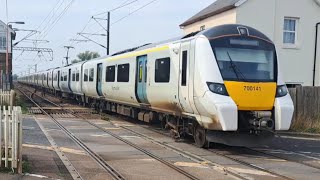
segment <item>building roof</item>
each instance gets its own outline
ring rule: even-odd
[[[6,25],[7,26],[5,22],[4,24],[4,22],[0,20],[0,26],[4,26],[3,27],[1,27],[6,29]],[[14,31],[10,25],[9,26],[9,31],[13,33],[14,33]],[[0,29],[1,29],[2,28],[0,28]]]
[[[180,25],[180,27],[183,27],[194,23],[215,15],[229,10],[235,8],[245,2],[244,0],[216,0],[216,1],[189,19]]]
[[[6,33],[7,25],[7,24],[0,20],[0,33]],[[9,32],[11,35],[12,40],[15,40],[16,36],[16,32],[11,28],[13,27],[9,25],[8,28],[9,26]]]

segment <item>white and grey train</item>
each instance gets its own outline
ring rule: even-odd
[[[105,57],[40,72],[19,78],[19,82],[39,88],[44,88],[58,96],[73,98],[79,102],[103,111],[113,112],[141,120],[146,122],[159,121],[174,132],[177,137],[186,134],[193,136],[197,145],[202,148],[209,141],[237,145],[243,145],[247,142],[262,142],[275,132],[289,130],[294,109],[293,103],[282,78],[275,47],[272,41],[262,33],[255,29],[243,25],[231,24],[216,27],[200,32],[190,34],[184,37],[156,44],[150,44],[127,50]]]

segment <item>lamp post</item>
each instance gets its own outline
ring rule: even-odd
[[[9,70],[9,25],[12,24],[24,24],[26,23],[19,21],[15,21],[17,22],[7,22],[6,33],[7,31],[6,36],[7,34],[6,39],[6,74],[5,79],[6,89],[10,89],[11,87],[8,88],[8,83],[10,83]],[[11,49],[11,54],[12,52],[12,47]]]

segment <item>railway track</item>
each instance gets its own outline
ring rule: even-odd
[[[280,159],[288,161],[297,163],[313,168],[320,170],[320,167],[318,166],[313,165],[305,162],[296,160],[292,160],[288,158],[282,157],[281,156],[272,154],[262,150],[250,148],[246,148],[247,150],[258,153],[266,155],[271,157]],[[319,158],[311,157],[312,156],[302,155],[304,156],[311,159],[317,159]],[[291,153],[298,154],[298,153],[287,151],[281,150],[286,153]],[[302,156],[301,154],[298,155]]]
[[[218,168],[221,171],[223,171],[230,174],[231,175],[241,179],[250,179],[250,177],[225,167],[223,167],[207,159],[201,157],[194,154],[185,152],[185,151],[169,145],[155,140],[142,134],[138,132],[123,126],[119,126],[122,128],[130,132],[159,145],[175,152],[195,162],[202,163],[204,162],[212,167]],[[177,167],[169,162],[162,160],[161,158],[154,155],[150,152],[145,150],[125,139],[124,139],[117,135],[105,129],[104,129],[97,125],[89,121],[84,117],[78,114],[73,112],[72,110],[66,109],[58,104],[53,102],[47,98],[41,97],[36,94],[39,97],[57,107],[59,107],[66,112],[84,120],[91,125],[116,138],[137,149],[155,159],[156,159],[161,162],[172,168],[177,168]],[[231,158],[226,156],[226,158],[230,159],[239,163],[243,165],[247,166],[256,170],[262,171],[278,177],[280,177],[284,179],[292,179],[290,178],[279,174],[253,165],[240,160],[232,159]],[[183,174],[184,174],[183,170],[179,168],[178,167],[177,171]],[[188,176],[190,175],[185,175],[188,177],[191,179],[198,179],[195,177],[191,177],[194,175]],[[170,135],[163,133],[162,133],[161,134],[168,136]],[[212,152],[218,155],[223,156],[222,154],[218,154],[214,152]],[[158,133],[159,133],[159,131],[153,130],[154,131]],[[146,129],[152,130],[150,127]],[[145,128],[147,127],[142,126],[141,127]]]
[[[188,153],[183,150],[177,148],[167,144],[158,141],[150,137],[144,135],[138,132],[124,126],[118,126],[132,133],[159,145],[166,148],[171,150],[189,159],[199,163],[204,162],[211,166],[216,167],[232,175],[241,179],[248,179],[248,177],[244,175],[227,168],[219,166],[215,163],[192,153]],[[278,173],[250,163],[246,161],[236,158],[232,157],[229,155],[220,152],[213,149],[208,149],[206,150],[219,156],[221,156],[238,163],[256,170],[264,172],[284,179],[294,179],[292,178]],[[303,162],[281,157],[279,156],[258,150],[249,148],[245,148],[249,151],[258,153],[266,155],[278,159],[301,164],[312,168],[319,169],[319,167]],[[90,124],[95,127],[109,134],[114,137],[118,136],[107,130],[102,128],[95,124],[89,121],[85,118],[78,114],[71,111],[72,110],[64,109],[65,111],[74,115],[75,116],[85,120]],[[163,131],[156,130],[152,128],[139,125],[141,127],[166,136],[171,136]],[[45,99],[52,104],[63,109],[63,107],[47,99]],[[121,141],[124,140],[123,142],[127,143],[132,144],[132,143],[123,138],[119,137]],[[144,151],[139,149],[141,147],[134,147],[142,152]],[[169,167],[174,165],[170,163]],[[148,155],[151,157],[153,155]]]
[[[213,150],[207,149],[209,151],[217,155],[222,156],[228,159],[236,162],[246,166],[254,169],[260,171],[279,177],[285,179],[289,180],[293,180],[293,178],[288,177],[264,168],[260,167],[256,165],[251,164],[245,161],[235,158],[229,156],[221,153],[219,153]],[[186,155],[192,158],[193,159],[201,160],[202,161],[212,165],[216,165],[217,164],[209,160],[196,155],[187,153],[183,150],[179,149],[169,145],[155,140],[140,133],[126,127],[122,126],[119,126],[135,134],[137,134],[145,138],[151,139],[151,140],[155,141],[163,146],[164,146],[175,151],[177,151],[182,154]],[[243,176],[241,176],[233,171],[229,170],[228,168],[224,168],[228,173],[232,173],[232,174],[241,178],[246,178]],[[168,136],[167,134],[161,133],[161,134]],[[154,132],[159,132],[155,130]]]
[[[293,178],[280,174],[270,170],[264,168],[257,165],[252,164],[240,159],[236,158],[230,156],[219,152],[213,149],[206,149],[206,150],[215,154],[219,156],[221,156],[238,163],[243,165],[254,169],[260,171],[271,174],[272,175],[285,179],[289,180],[293,180]],[[139,125],[141,127],[151,131],[158,133],[165,136],[170,137],[170,134],[162,131],[156,130],[152,128]],[[212,164],[216,164],[215,163],[209,160],[203,158],[196,155],[191,155],[193,156],[201,158],[203,160]],[[142,134],[135,131],[126,127],[120,126],[121,127],[128,130],[129,131],[135,133],[140,134],[143,136]],[[171,146],[164,143],[158,142],[160,143],[164,146],[177,150],[177,149]],[[277,157],[278,159],[282,159],[283,158]],[[192,144],[192,145],[196,147],[196,145]],[[267,155],[270,155],[266,153],[264,153]],[[315,167],[309,166],[310,167],[314,168]],[[256,151],[258,150],[253,150],[253,149],[251,150]],[[292,161],[290,162],[294,162],[296,161]],[[303,163],[298,163],[300,164],[302,164]],[[246,148],[249,149],[251,148]],[[319,169],[320,169],[320,168],[316,168]],[[184,153],[183,151],[182,153]],[[284,158],[283,160],[285,160]],[[289,159],[288,161],[290,161]],[[295,162],[297,163],[299,162]]]
[[[46,115],[65,133],[77,144],[91,157],[105,170],[115,179],[118,180],[125,180],[125,177],[123,176],[116,170],[101,158],[98,154],[94,152],[87,146],[78,138],[71,132],[67,129],[58,121],[51,115],[44,110],[34,99],[29,96],[23,91],[19,88],[16,88],[26,97]]]
[[[243,147],[236,147],[239,148],[235,151],[238,152],[240,151],[238,150],[243,150],[250,151],[256,154],[258,153],[262,155],[268,156],[276,159],[299,164],[312,168],[319,170],[320,170],[320,167],[315,165],[310,164],[302,161],[290,159],[291,158],[286,158],[279,155],[272,154],[267,152],[268,150],[269,149],[262,150],[253,148]],[[239,162],[239,163],[255,169],[270,173],[277,176],[282,177],[286,179],[292,179],[292,178],[285,176],[282,175],[258,166],[247,162],[230,156],[226,154],[221,153],[214,149],[207,149],[207,151],[209,151],[213,153],[224,157],[234,161]],[[165,133],[163,130],[159,130],[144,126],[140,125],[140,127],[144,128],[157,133],[170,137],[170,135],[169,133]],[[284,153],[291,154],[299,154],[300,156],[304,156],[311,159],[319,159],[312,156],[304,155],[302,155],[298,153],[282,150],[280,150]],[[193,144],[192,144],[192,145],[196,146]]]
[[[102,131],[119,140],[136,149],[154,159],[171,168],[190,179],[195,180],[199,180],[199,178],[198,178],[193,175],[169,162],[158,156],[143,148],[142,148],[135,144],[115,134],[110,131],[105,129],[94,123],[90,121],[86,118],[72,111],[73,110],[66,109],[58,104],[53,102],[50,100],[46,98],[40,96],[36,94],[33,94],[36,96],[55,106],[60,108],[60,109],[77,117],[85,121],[89,124]],[[48,116],[56,123],[59,128],[63,130],[66,134],[84,149],[93,158],[106,170],[114,177],[117,179],[124,179],[124,177],[104,161],[99,155],[95,153],[91,150],[78,138],[69,131],[50,114],[48,113],[30,97],[24,92],[20,89],[16,88],[23,94],[39,108],[44,114]],[[26,90],[30,92],[27,88]]]

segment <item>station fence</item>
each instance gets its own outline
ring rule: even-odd
[[[298,130],[305,130],[314,131],[312,130],[319,131],[320,129],[320,87],[309,87],[299,86],[295,88],[289,88],[289,92],[291,96],[294,103],[295,110],[293,118],[293,122],[291,128],[291,129]]]
[[[8,91],[0,90],[0,104],[2,105],[6,105],[13,106],[14,100],[14,93],[13,95],[14,91],[12,90],[13,91]]]
[[[0,168],[9,168],[15,170],[19,173],[22,173],[22,111],[20,106],[14,106],[14,100],[15,96],[14,91],[4,91],[0,90]]]

